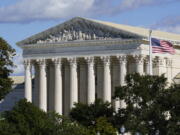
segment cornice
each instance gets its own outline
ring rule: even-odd
[[[118,44],[116,45],[121,44],[121,45],[134,44],[142,44],[144,41],[140,39],[115,39],[111,40],[97,40],[75,41],[62,42],[56,43],[41,43],[33,44],[19,45],[20,47],[24,49],[31,48],[47,48],[62,47],[71,47],[86,46],[91,46],[104,45],[102,46],[107,45],[113,45]]]

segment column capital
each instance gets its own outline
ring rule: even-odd
[[[127,61],[127,56],[125,55],[120,55],[116,56],[118,59],[120,64],[128,62]]]
[[[67,59],[72,67],[72,65],[77,65],[77,58],[75,57],[70,58]]]
[[[86,60],[88,65],[93,64],[94,64],[94,57],[85,57],[85,61]]]
[[[110,56],[102,56],[101,58],[104,64],[106,65],[110,65]]]
[[[155,64],[158,66],[164,66],[166,64],[166,60],[162,57],[156,57],[155,60]]]
[[[144,60],[145,64],[149,64],[149,56],[145,56],[147,57],[144,57]]]
[[[37,59],[36,61],[38,65],[42,65],[40,66],[46,65],[46,60],[44,59]]]
[[[135,62],[139,64],[143,64],[144,60],[145,60],[145,56],[141,55],[135,55],[133,56],[135,61]]]
[[[60,58],[52,58],[52,61],[54,65],[61,65],[62,61],[62,59]]]
[[[173,63],[172,59],[167,58],[166,61],[166,65],[169,67],[173,66],[172,65],[172,61]]]
[[[24,63],[25,68],[26,68],[31,66],[31,60],[30,59],[26,59],[25,58]]]

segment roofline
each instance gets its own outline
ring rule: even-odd
[[[137,33],[130,31],[124,29],[118,28],[118,26],[131,28],[144,30],[145,31],[149,31],[149,29],[148,29],[134,26],[118,24],[109,22],[101,21],[87,18],[79,17],[75,17],[71,19],[55,26],[47,29],[47,30],[40,32],[25,39],[16,43],[17,46],[21,47],[21,45],[27,45],[23,43],[23,41],[30,40],[37,36],[39,36],[43,34],[44,33],[48,34],[47,32],[51,31],[49,30],[53,31],[53,29],[56,29],[58,27],[63,27],[63,25],[64,25],[72,20],[78,19],[87,20],[91,22],[95,23],[109,27],[111,27],[111,28],[119,30],[133,34],[143,38],[148,38],[148,33],[147,36],[142,34],[143,33]],[[178,34],[177,34],[166,32],[156,30],[152,30],[156,33],[160,33],[170,35],[168,34],[172,34],[172,36],[178,36],[180,37],[180,35]],[[180,45],[180,39],[179,40],[169,39],[168,39],[161,37],[153,36],[152,34],[152,38],[153,37],[166,40],[172,41],[179,42],[178,45]],[[113,28],[113,25],[117,25],[117,27],[114,26]]]

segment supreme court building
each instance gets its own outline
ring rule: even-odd
[[[28,101],[32,102],[44,111],[53,110],[61,114],[67,115],[69,111],[74,105],[75,102],[80,102],[90,104],[94,102],[96,98],[100,98],[104,101],[112,102],[115,108],[122,107],[123,103],[117,100],[113,101],[112,97],[116,86],[123,85],[125,84],[125,78],[126,74],[136,72],[142,74],[148,74],[149,63],[148,59],[149,55],[149,42],[148,38],[150,30],[142,28],[123,25],[77,17],[26,39],[17,43],[17,45],[23,49],[23,53],[25,70],[25,97]],[[153,75],[158,75],[165,74],[169,83],[172,83],[173,79],[180,71],[180,35],[157,31],[153,31],[151,36],[160,39],[167,40],[172,43],[176,53],[174,55],[167,53],[153,53]],[[32,76],[34,76],[34,88],[32,88]]]

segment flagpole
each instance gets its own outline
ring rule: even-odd
[[[152,75],[152,47],[151,36],[152,30],[150,28],[149,33],[149,75]]]

